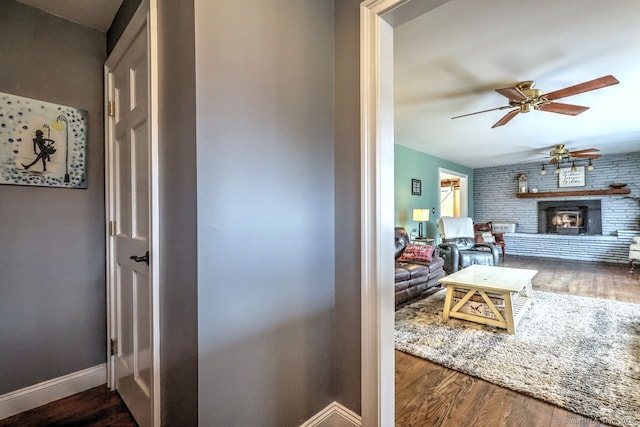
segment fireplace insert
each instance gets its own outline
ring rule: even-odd
[[[602,233],[601,214],[601,200],[576,200],[574,201],[550,201],[538,202],[538,232],[545,234],[578,235],[596,235]]]

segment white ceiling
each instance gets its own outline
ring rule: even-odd
[[[395,29],[395,131],[396,143],[473,168],[511,164],[542,159],[538,152],[548,152],[552,145],[563,143],[570,149],[600,148],[602,155],[640,151],[640,111],[636,105],[640,88],[640,0],[633,0],[451,0],[443,5]],[[575,117],[540,111],[518,115],[504,127],[490,128],[509,110],[495,111],[452,120],[454,116],[507,105],[509,101],[493,89],[512,86],[521,81],[532,80],[546,93],[604,76],[613,74],[621,84],[562,99],[558,102],[588,106],[589,110]]]
[[[123,0],[16,0],[22,3],[37,8],[45,12],[90,28],[105,32],[109,29],[114,17],[120,6]]]

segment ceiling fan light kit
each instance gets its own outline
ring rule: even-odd
[[[524,81],[512,87],[495,89],[495,91],[508,99],[509,101],[508,105],[461,115],[451,118],[454,119],[497,110],[512,109],[508,113],[492,126],[492,128],[503,126],[513,119],[518,113],[526,113],[536,110],[561,114],[575,116],[589,109],[589,107],[553,102],[555,100],[602,88],[617,84],[620,82],[613,75],[608,75],[596,79],[558,90],[545,94],[541,89],[534,89],[535,81]]]
[[[571,170],[573,173],[576,169],[576,159],[590,159],[586,169],[592,172],[595,168],[592,162],[593,159],[601,158],[600,150],[595,148],[589,148],[570,151],[570,150],[566,148],[564,144],[558,144],[553,146],[548,155],[551,157],[549,164],[556,164],[555,174],[560,174],[560,165],[563,163],[567,163],[571,162]],[[540,172],[541,175],[545,175],[547,171],[543,162]]]

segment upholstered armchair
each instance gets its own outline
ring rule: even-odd
[[[474,224],[475,239],[476,243],[492,243],[501,248],[503,258],[504,257],[506,248],[506,243],[504,239],[503,233],[494,233],[493,228],[492,222],[490,221],[486,223],[482,223]]]
[[[453,273],[470,265],[476,264],[498,266],[500,259],[500,254],[496,245],[489,243],[476,243],[473,222],[471,218],[467,217],[460,218],[456,217],[443,217],[438,219],[438,231],[441,239],[440,250],[440,255],[445,260],[444,269],[448,274]]]

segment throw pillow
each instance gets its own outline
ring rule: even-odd
[[[434,251],[435,247],[431,245],[408,244],[399,259],[401,261],[423,261],[430,262],[432,259],[432,255]]]
[[[486,243],[495,243],[495,238],[492,234],[491,232],[483,232],[482,235],[483,241]]]

